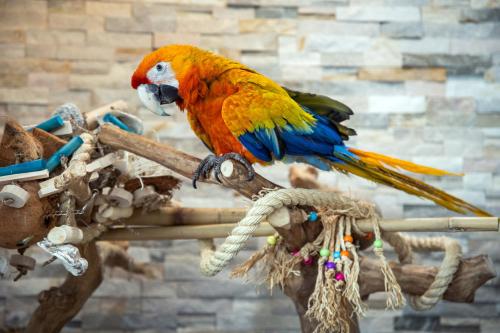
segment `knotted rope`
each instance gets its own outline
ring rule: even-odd
[[[297,206],[301,205],[310,206],[335,206],[336,211],[350,212],[357,218],[367,218],[374,211],[373,206],[362,206],[357,204],[358,202],[334,192],[321,191],[304,189],[282,189],[269,192],[264,196],[256,201],[244,217],[231,232],[224,242],[217,250],[213,251],[213,243],[204,241],[200,243],[201,247],[201,256],[200,269],[203,274],[209,276],[213,276],[220,272],[237,254],[244,246],[249,238],[253,235],[259,224],[265,220],[271,214],[278,209],[284,206]]]
[[[261,250],[257,252],[242,265],[233,271],[233,276],[243,276],[262,259],[266,265],[265,280],[271,289],[274,285],[285,286],[286,278],[291,274],[300,274],[296,264],[312,262],[312,256],[322,252],[349,253],[335,257],[336,271],[325,267],[334,264],[328,262],[328,255],[321,254],[318,260],[318,272],[316,286],[309,300],[309,308],[306,314],[319,322],[316,332],[325,332],[332,327],[345,328],[350,317],[344,311],[345,304],[349,303],[358,315],[365,313],[365,306],[361,300],[357,279],[359,272],[359,257],[350,235],[351,230],[360,237],[365,235],[356,227],[356,219],[368,219],[372,221],[375,239],[374,246],[374,254],[380,259],[382,272],[385,280],[385,289],[388,294],[387,308],[399,308],[405,304],[401,289],[383,253],[383,239],[393,246],[401,263],[408,264],[413,262],[413,251],[445,251],[444,259],[434,281],[426,292],[420,296],[409,296],[411,306],[417,310],[430,309],[441,300],[458,268],[461,256],[461,248],[457,241],[445,237],[427,238],[416,238],[394,233],[382,232],[379,227],[379,218],[374,205],[344,196],[336,192],[301,189],[282,189],[274,191],[267,191],[264,196],[257,200],[220,247],[216,251],[212,239],[200,241],[201,253],[200,267],[203,274],[212,276],[220,272],[235,257],[255,231],[260,223],[275,211],[285,206],[308,206],[323,207],[320,211],[323,230],[317,238],[294,253],[288,253],[282,240],[278,238],[276,244],[269,244]]]

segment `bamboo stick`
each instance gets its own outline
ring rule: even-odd
[[[164,207],[144,215],[139,209],[129,218],[123,221],[126,225],[147,225],[162,226],[185,225],[198,225],[215,224],[236,223],[244,217],[247,211],[245,208],[198,208],[176,207]]]
[[[185,239],[196,239],[219,238],[227,237],[231,231],[235,226],[235,224],[224,224],[210,225],[189,226],[150,227],[126,228],[122,228],[112,229],[102,234],[98,240],[162,240]],[[276,232],[274,230],[268,223],[262,223],[257,229],[254,234],[255,237],[268,236]]]
[[[148,214],[143,214],[137,213],[123,222],[129,225],[171,226],[174,225],[210,225],[236,223],[244,217],[247,210],[244,208],[195,208],[173,207],[166,207]],[[380,228],[385,231],[394,232],[394,231],[407,232],[450,232],[465,231],[469,232],[476,231],[499,231],[499,217],[440,217],[436,218],[415,218],[391,220],[384,220],[380,221]],[[359,220],[357,223],[361,231],[366,232],[372,231],[373,227],[369,220]]]

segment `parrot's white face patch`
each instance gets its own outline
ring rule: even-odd
[[[150,82],[157,85],[168,85],[179,89],[179,83],[172,68],[170,62],[163,62],[158,63],[150,69],[147,73],[147,77]]]
[[[171,114],[169,114],[164,110],[159,101],[153,92],[149,89],[147,84],[141,84],[137,89],[139,98],[145,107],[156,114],[160,115],[161,116],[168,116]]]

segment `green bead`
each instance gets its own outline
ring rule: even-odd
[[[377,248],[381,248],[383,247],[383,243],[382,240],[378,239],[376,239],[373,244],[374,247]]]
[[[268,236],[267,239],[267,243],[270,245],[275,245],[277,242],[277,238],[274,236]]]
[[[328,257],[330,253],[330,251],[326,248],[322,248],[320,251],[320,256],[324,257]]]

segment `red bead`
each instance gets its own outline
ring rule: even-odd
[[[335,275],[335,279],[338,281],[344,281],[345,279],[345,277],[343,273],[341,272],[337,272]]]

